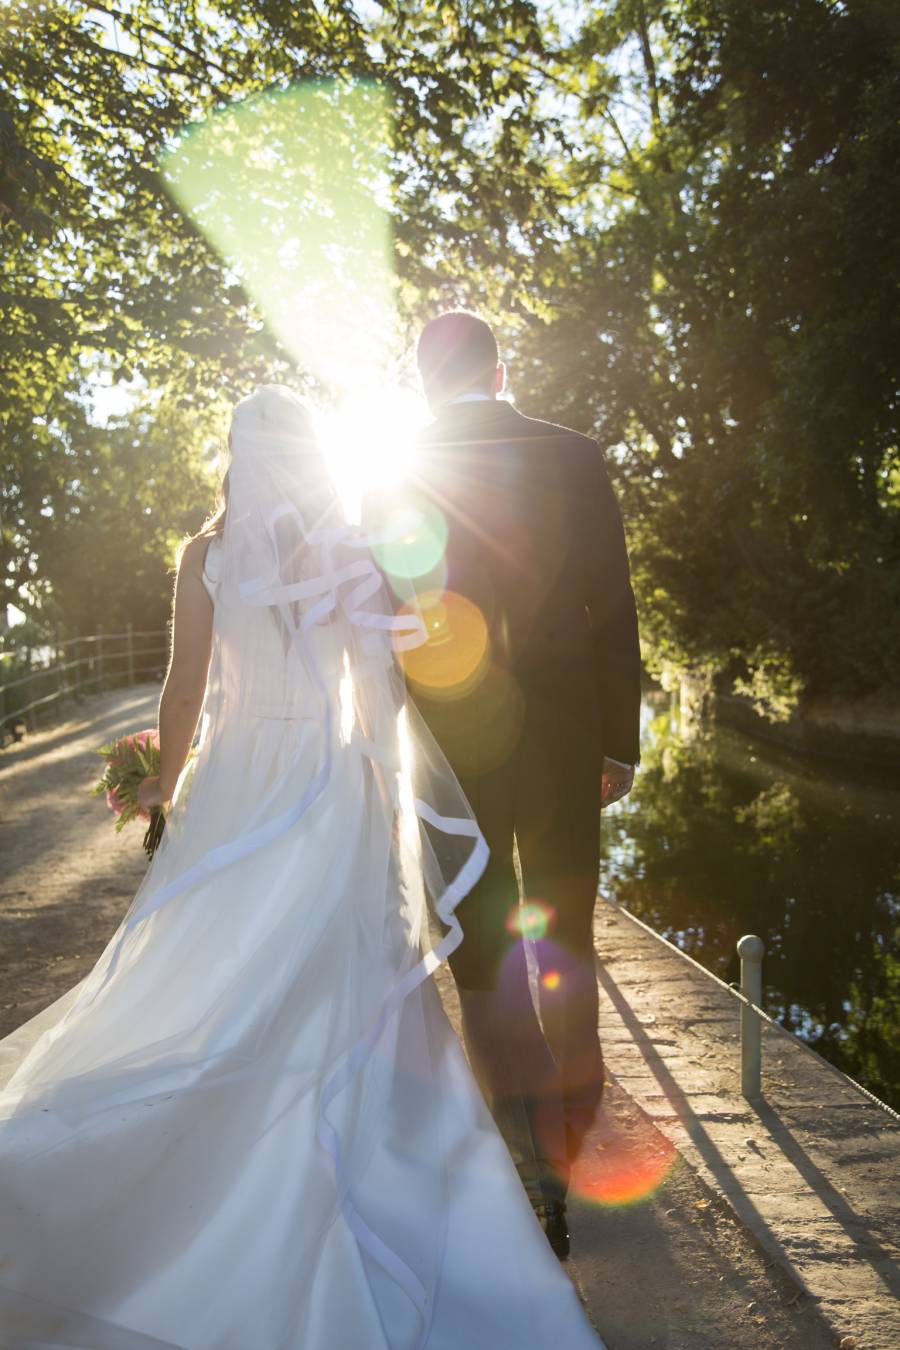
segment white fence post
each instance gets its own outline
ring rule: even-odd
[[[742,1002],[741,1009],[741,1090],[745,1098],[754,1099],[761,1095],[761,1020],[754,1008]],[[762,939],[754,935],[745,935],[737,942],[737,950],[741,963],[741,991],[745,998],[757,1007],[762,1007],[762,961],[765,949]]]

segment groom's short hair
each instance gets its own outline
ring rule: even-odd
[[[432,398],[450,399],[464,392],[475,391],[491,394],[495,392],[495,374],[499,359],[497,340],[489,324],[471,312],[459,310],[443,313],[430,321],[422,331],[417,348],[417,361],[426,393]]]

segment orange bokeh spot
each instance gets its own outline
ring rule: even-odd
[[[550,971],[542,976],[541,982],[544,987],[549,990],[555,990],[561,985],[561,974],[557,971]]]
[[[453,698],[462,696],[476,686],[487,670],[489,653],[489,641],[487,624],[478,606],[464,596],[450,590],[421,596],[419,604],[427,635],[425,643],[403,654],[404,669],[410,682],[433,697]],[[413,612],[412,607],[405,605],[400,608],[400,614]]]
[[[611,1208],[632,1206],[648,1199],[663,1183],[671,1170],[677,1155],[674,1146],[663,1138],[651,1149],[630,1143],[627,1139],[617,1135],[598,1148],[587,1143],[573,1169],[570,1188],[581,1197],[600,1206]]]

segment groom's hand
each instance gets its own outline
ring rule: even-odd
[[[626,765],[604,757],[602,773],[601,800],[601,808],[609,805],[625,796],[631,789],[634,783],[635,769],[634,765]]]

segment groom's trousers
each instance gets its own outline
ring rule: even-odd
[[[458,907],[465,940],[449,960],[460,994],[464,1037],[472,1068],[532,1201],[563,1198],[566,1194],[570,1165],[594,1116],[603,1088],[603,1061],[598,1035],[598,1005],[592,927],[598,882],[602,753],[595,696],[587,669],[557,668],[510,673],[493,668],[480,687],[459,701],[441,704],[419,699],[420,708],[458,776],[490,849],[490,861],[480,882]]]

